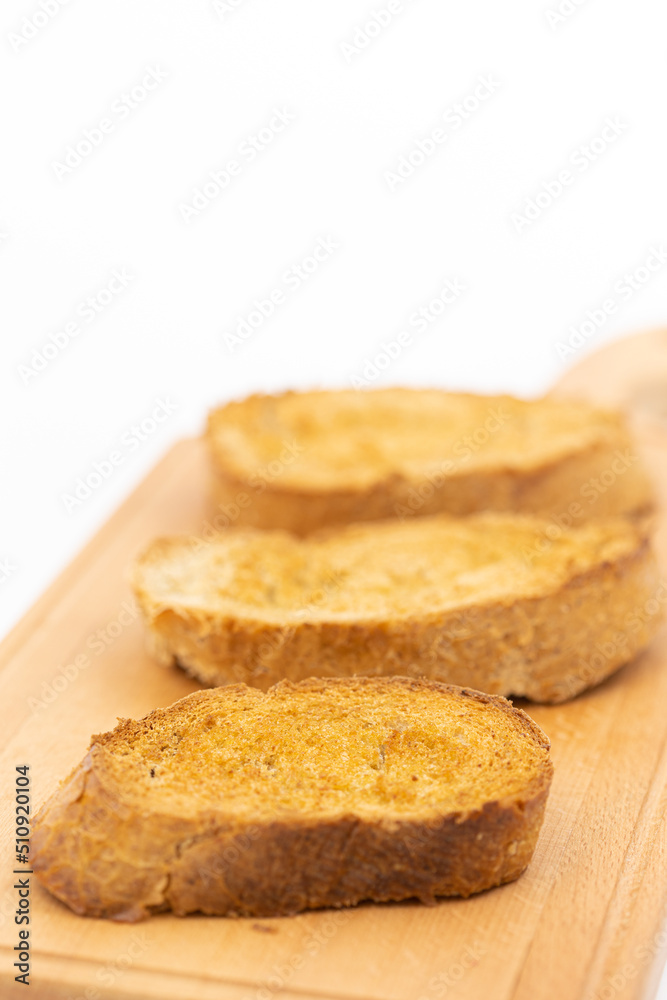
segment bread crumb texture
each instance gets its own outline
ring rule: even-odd
[[[232,529],[207,542],[187,537],[156,540],[137,564],[133,583],[151,633],[152,649],[165,661],[175,660],[207,684],[241,681],[265,688],[282,678],[300,679],[310,675],[401,674],[424,676],[502,694],[526,695],[537,700],[562,700],[601,680],[640,650],[659,625],[659,616],[639,614],[657,586],[656,563],[643,531],[627,518],[601,519],[576,529],[552,531],[553,525],[538,518],[489,513],[461,519],[446,516],[355,525],[299,539],[287,532]],[[595,655],[601,643],[608,652]]]
[[[285,681],[265,694],[238,685],[221,695],[210,691],[181,705],[177,729],[171,712],[156,712],[146,720],[125,723],[101,743],[111,750],[122,781],[129,767],[133,775],[132,792],[138,803],[155,802],[178,810],[214,808],[223,796],[226,814],[267,818],[301,813],[330,818],[352,811],[363,817],[382,817],[389,808],[394,815],[478,809],[486,800],[518,793],[539,769],[545,752],[517,713],[499,711],[495,702],[423,685],[350,682],[329,684],[313,681],[298,687]]]
[[[114,731],[94,737],[87,757],[38,814],[33,841],[34,868],[48,889],[80,913],[134,920],[159,909],[265,916],[330,905],[349,905],[364,899],[388,900],[416,897],[431,901],[438,895],[465,895],[516,877],[527,865],[537,837],[552,772],[546,737],[527,715],[501,698],[418,679],[363,679],[283,682],[265,693],[242,685],[198,692],[139,721],[122,720]]]
[[[579,503],[581,518],[646,512],[652,504],[651,488],[622,416],[578,402],[543,399],[527,401],[508,396],[484,396],[399,388],[366,391],[322,391],[255,396],[225,405],[209,414],[207,437],[213,464],[215,494],[222,504],[236,504],[235,524],[282,528],[302,534],[330,525],[407,515],[420,517],[444,511],[458,515],[486,509],[565,515],[570,503]],[[239,491],[247,490],[252,503],[236,505]]]

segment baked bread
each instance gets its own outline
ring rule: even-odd
[[[227,915],[276,916],[312,908],[349,906],[364,900],[387,901],[416,897],[429,903],[439,896],[468,895],[517,878],[530,861],[541,824],[552,773],[548,741],[535,722],[501,698],[421,680],[393,679],[284,681],[265,694],[243,685],[198,692],[139,721],[122,720],[114,731],[93,737],[89,753],[36,816],[31,855],[35,872],[47,888],[79,914],[133,921],[160,910]]]
[[[425,516],[443,512],[461,516],[484,509],[539,514],[573,522],[617,514],[637,515],[651,509],[651,487],[621,415],[581,403],[547,398],[527,402],[507,396],[483,396],[401,388],[366,391],[323,391],[252,396],[211,412],[206,435],[212,460],[214,492],[218,506],[211,523],[219,530],[230,525],[281,528],[301,535],[329,526],[368,520]]]
[[[354,525],[302,539],[281,531],[229,530],[207,542],[186,536],[156,540],[134,566],[133,585],[147,624],[151,649],[162,663],[176,662],[208,686],[240,681],[265,689],[281,679],[299,680],[311,676],[394,675],[422,676],[504,695],[524,696],[539,702],[561,702],[605,678],[644,647],[658,626],[659,614],[643,611],[657,589],[657,567],[643,530],[626,518],[594,521],[580,528],[553,532],[553,523],[516,515],[491,513],[462,518],[437,517]]]

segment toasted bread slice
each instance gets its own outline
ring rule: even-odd
[[[46,887],[79,914],[135,920],[160,910],[228,915],[274,916],[327,906],[348,906],[364,900],[384,901],[470,894],[518,878],[533,854],[552,774],[548,740],[532,719],[503,699],[427,681],[396,678],[283,682],[265,694],[243,685],[198,692],[139,721],[122,720],[114,731],[94,737],[88,755],[37,815],[31,846],[34,869]]]
[[[282,678],[297,680],[310,676],[395,675],[424,676],[497,694],[525,696],[536,701],[561,702],[602,679],[635,656],[658,627],[659,614],[643,613],[657,586],[657,568],[648,541],[638,526],[623,518],[592,522],[578,529],[553,531],[553,524],[517,515],[487,514],[456,519],[445,516],[355,525],[302,539],[282,531],[230,530],[207,542],[187,537],[156,540],[135,566],[133,581],[155,654],[165,663],[175,661],[207,685],[241,681],[265,689]]]
[[[550,399],[527,401],[505,396],[488,397],[439,391],[397,388],[368,391],[322,391],[251,397],[211,412],[206,436],[212,458],[214,491],[219,506],[213,521],[217,529],[231,525],[279,528],[302,535],[328,526],[396,517],[426,516],[442,512],[458,515],[487,510],[542,514],[576,521],[618,514],[637,515],[652,509],[651,488],[622,416],[577,402]]]

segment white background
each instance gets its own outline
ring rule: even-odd
[[[372,3],[247,0],[69,0],[47,19],[33,0],[3,0],[0,26],[3,154],[0,160],[1,406],[0,632],[10,627],[176,438],[199,431],[209,405],[250,391],[351,383],[386,343],[411,330],[412,342],[375,381],[510,391],[530,396],[546,390],[563,370],[608,339],[664,323],[667,266],[662,265],[630,296],[616,284],[667,241],[665,210],[665,20],[661,4],[644,0],[563,0],[561,18],[553,1],[402,0],[387,26],[357,33],[388,0]],[[123,462],[86,501],[68,511],[62,496],[120,445]],[[225,339],[254,305],[278,288],[285,297],[249,339],[232,351]],[[188,222],[182,207],[231,158],[241,163],[240,173]],[[410,316],[440,293],[447,279],[459,279],[466,291],[423,331],[410,326]],[[405,182],[390,184],[386,176],[437,126],[448,135]],[[339,245],[297,289],[287,286],[284,273],[310,253],[322,236]],[[561,357],[557,347],[610,297],[616,310],[569,357]],[[573,181],[518,232],[517,215],[565,168]],[[90,323],[80,304],[106,287],[115,269],[132,277]],[[294,119],[250,161],[241,144],[270,124],[276,108]],[[131,427],[149,416],[160,398],[177,408],[146,440],[130,448]],[[76,166],[57,167],[105,117],[113,128]],[[72,321],[80,331],[37,373],[35,355]],[[481,78],[491,79],[493,92],[462,122],[453,108],[474,94]],[[580,150],[601,134],[608,118],[620,122],[620,134],[592,159]],[[151,68],[160,82],[132,109],[118,109]]]
[[[564,368],[609,338],[664,322],[665,264],[627,300],[612,289],[666,239],[664,101],[667,84],[663,20],[658,3],[586,0],[556,22],[555,4],[411,0],[362,49],[356,29],[387,4],[251,0],[173,2],[169,0],[70,0],[47,20],[37,1],[5,0],[2,6],[0,268],[2,439],[0,557],[11,573],[0,571],[0,630],[10,627],[174,439],[199,430],[209,405],[247,392],[296,386],[349,385],[386,342],[408,329],[413,342],[375,382],[428,384],[534,394],[544,391]],[[144,442],[122,448],[124,462],[86,501],[69,510],[63,498],[166,396],[178,407]],[[392,190],[385,175],[439,125],[449,135],[411,176]],[[231,351],[224,336],[275,288],[286,297],[248,340]],[[192,204],[195,190],[234,157],[243,169],[188,223],[180,206]],[[412,314],[439,294],[447,278],[458,278],[467,290],[423,331],[408,325]],[[565,168],[574,181],[520,233],[512,218]],[[572,356],[560,357],[557,347],[611,296],[618,307]],[[321,236],[340,244],[296,290],[284,284],[283,274],[311,252]],[[269,124],[276,107],[294,118],[250,163],[238,148]],[[123,268],[133,278],[90,323],[79,309]],[[114,129],[72,169],[57,166],[106,117]],[[623,124],[621,134],[583,170],[577,165],[609,117]],[[45,345],[73,321],[80,331],[39,373],[28,369]],[[474,93],[481,77],[491,78],[495,91],[466,119],[443,115]],[[166,76],[134,109],[115,110],[151,68]]]

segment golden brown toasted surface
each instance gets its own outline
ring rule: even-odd
[[[658,582],[657,562],[642,527],[625,518],[598,519],[575,529],[559,529],[550,521],[498,513],[452,519],[446,516],[354,525],[299,539],[289,533],[231,529],[206,541],[187,537],[156,540],[134,567],[133,585],[147,625],[151,650],[164,664],[175,662],[209,686],[240,681],[265,689],[283,678],[408,675],[546,702],[564,701],[604,679],[644,648],[659,626],[661,614],[649,613]]]
[[[387,815],[417,816],[477,810],[487,801],[518,794],[544,773],[547,740],[525,715],[500,699],[469,693],[443,685],[411,682],[404,679],[354,680],[283,682],[264,694],[241,685],[190,695],[173,708],[157,711],[139,722],[124,722],[112,733],[95,739],[108,756],[105,766],[126,801],[148,809],[193,813],[222,808],[226,816],[253,819],[307,815],[314,820],[351,814],[377,819]]]
[[[208,435],[213,451],[225,469],[242,477],[265,468],[293,443],[295,452],[287,454],[275,486],[282,492],[292,488],[316,491],[368,487],[396,474],[413,481],[440,470],[444,458],[453,465],[447,472],[483,470],[492,471],[500,466],[526,473],[604,442],[616,440],[621,423],[619,415],[583,404],[546,398],[529,402],[509,396],[482,396],[423,389],[392,388],[367,391],[319,391],[268,396],[257,395],[219,408],[209,415]]]
[[[211,412],[206,436],[211,457],[211,487],[216,506],[210,517],[216,530],[232,525],[285,530],[303,536],[331,526],[400,517],[413,519],[444,512],[458,516],[489,510],[549,515],[559,524],[619,515],[637,517],[653,509],[653,489],[622,416],[584,404],[547,398],[528,401],[506,396],[486,396],[400,388],[368,391],[322,391],[251,397]]]
[[[527,715],[500,698],[415,678],[286,681],[264,694],[239,685],[194,694],[139,721],[123,720],[114,731],[94,737],[88,754],[35,818],[31,852],[35,873],[50,891],[78,913],[132,921],[161,910],[228,915],[276,916],[324,906],[349,906],[364,900],[390,901],[416,897],[430,903],[441,895],[467,895],[517,878],[531,860],[552,776],[548,739]]]
[[[304,621],[360,622],[366,619],[412,617],[496,601],[536,597],[552,592],[576,575],[634,552],[644,539],[639,528],[623,519],[599,521],[550,537],[549,525],[541,519],[499,514],[483,514],[460,520],[444,516],[356,525],[303,540],[286,533],[249,530],[229,531],[204,544],[186,537],[155,540],[138,563],[134,580],[139,593],[148,595],[153,605],[197,612],[293,623]]]

